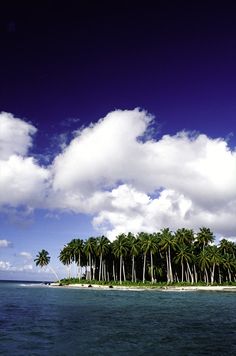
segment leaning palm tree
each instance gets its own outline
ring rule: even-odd
[[[36,264],[36,266],[40,266],[42,268],[47,266],[48,265],[49,265],[50,259],[49,252],[43,249],[40,251],[39,251],[34,260],[34,261]],[[48,266],[56,277],[59,282],[60,280],[57,274],[51,266]]]

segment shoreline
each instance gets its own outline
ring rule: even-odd
[[[194,291],[217,291],[226,292],[230,291],[232,292],[236,292],[236,286],[181,286],[176,286],[154,287],[133,287],[125,286],[119,285],[121,286],[115,285],[110,286],[108,285],[90,284],[84,283],[86,284],[72,284],[64,285],[60,286],[59,283],[52,283],[51,282],[50,287],[56,287],[72,289],[83,289],[106,290],[112,290],[145,291],[155,291],[172,292],[179,291],[177,292]]]

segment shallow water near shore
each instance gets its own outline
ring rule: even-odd
[[[79,289],[53,288],[32,283],[8,282],[0,282],[0,354],[7,355],[131,355],[236,355],[236,294],[231,292],[187,292],[131,291]]]

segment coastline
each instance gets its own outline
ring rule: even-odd
[[[121,286],[115,285],[110,286],[108,285],[90,284],[84,283],[86,284],[72,284],[64,285],[60,286],[59,283],[52,283],[51,282],[50,287],[56,287],[72,289],[83,289],[104,290],[108,290],[141,291],[155,291],[172,292],[179,291],[177,292],[194,291],[209,291],[232,292],[236,292],[236,286],[181,286],[176,286],[154,287],[141,287],[125,286],[119,285]]]

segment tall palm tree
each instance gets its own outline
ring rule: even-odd
[[[39,251],[34,260],[34,261],[36,264],[36,266],[40,266],[42,268],[47,266],[48,265],[49,265],[50,259],[49,252],[43,249],[40,251]],[[48,266],[56,277],[59,282],[60,280],[57,274],[51,266]]]
[[[213,246],[208,246],[209,261],[211,268],[211,284],[215,283],[214,282],[215,276],[215,267],[220,265],[220,264],[222,261],[221,254],[220,256],[219,250],[216,245]]]
[[[143,283],[145,283],[146,265],[146,261],[147,255],[149,248],[148,242],[149,236],[149,234],[144,232],[142,232],[137,235],[140,243],[141,250],[143,253]]]
[[[84,250],[85,253],[88,258],[88,265],[89,269],[87,277],[87,279],[92,280],[94,276],[92,272],[93,272],[92,263],[92,257],[95,253],[96,241],[94,237],[91,237],[85,241]]]
[[[208,252],[206,248],[203,248],[203,249],[200,253],[198,257],[198,261],[201,271],[204,271],[204,280],[208,285],[209,281],[208,273],[207,269],[209,268],[210,260]]]
[[[129,244],[130,249],[130,253],[132,257],[132,271],[131,276],[132,282],[136,281],[137,280],[136,277],[135,260],[135,257],[138,256],[138,255],[140,251],[140,243],[139,239],[135,237],[132,233],[128,233],[128,236],[127,236]]]
[[[99,281],[101,280],[102,272],[103,257],[108,253],[109,249],[110,241],[104,236],[100,237],[99,236],[96,240],[96,249],[97,253],[99,256]]]
[[[113,249],[114,255],[120,259],[120,271],[119,275],[120,279],[120,284],[122,284],[122,265],[123,267],[123,272],[124,280],[126,279],[125,276],[125,270],[123,258],[126,256],[129,250],[129,243],[127,238],[125,234],[119,234],[116,239],[113,243]]]
[[[179,244],[181,245],[177,245],[177,251],[175,256],[174,259],[175,262],[178,263],[180,262],[181,264],[182,273],[181,274],[181,280],[183,283],[184,279],[184,264],[186,264],[188,272],[191,278],[192,284],[193,282],[193,275],[189,265],[190,261],[191,263],[192,256],[191,252],[189,249],[189,247],[184,244]]]
[[[172,263],[171,260],[171,249],[174,249],[176,243],[173,235],[169,228],[165,228],[161,230],[160,237],[161,238],[160,242],[160,246],[163,251],[165,251],[166,255],[167,275],[167,283],[172,283],[173,281]]]
[[[73,249],[74,259],[78,267],[78,275],[79,281],[81,278],[81,272],[82,266],[81,266],[83,254],[84,247],[84,243],[82,239],[77,238],[77,239],[72,240],[73,242]]]

